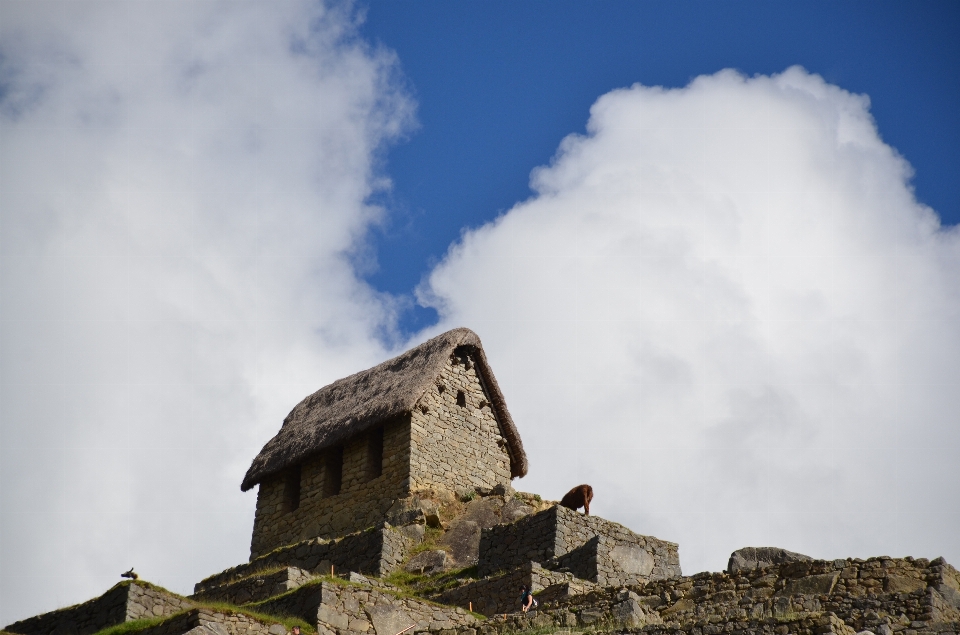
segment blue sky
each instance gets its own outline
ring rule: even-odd
[[[418,105],[419,128],[387,152],[385,170],[395,185],[383,202],[392,212],[387,225],[373,234],[380,269],[367,278],[379,289],[407,294],[466,226],[478,226],[530,196],[529,173],[534,167],[548,163],[563,136],[584,130],[589,107],[601,93],[638,82],[648,86],[683,87],[696,76],[732,67],[747,75],[777,73],[796,63],[853,93],[867,94],[882,137],[912,164],[917,198],[937,211],[945,225],[960,222],[960,40],[960,6],[955,2],[690,2],[510,2],[376,1],[365,5],[366,19],[360,33],[395,52]],[[415,308],[404,319],[406,329],[422,327],[436,318],[433,311]]]

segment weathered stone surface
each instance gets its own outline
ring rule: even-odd
[[[503,499],[499,497],[492,496],[485,498],[478,498],[468,503],[464,512],[460,519],[475,522],[481,529],[493,527],[501,522],[500,511],[504,504]]]
[[[459,520],[454,523],[443,537],[440,543],[449,548],[454,562],[459,566],[469,566],[477,563],[479,552],[481,530],[480,526],[476,521],[468,520]]]
[[[925,590],[927,586],[926,580],[911,577],[891,575],[886,578],[884,582],[884,590],[889,593],[912,593],[916,591]]]
[[[617,624],[630,627],[644,626],[647,622],[647,616],[638,600],[637,595],[629,591],[629,596],[613,606],[611,610],[612,615]]]
[[[637,546],[631,545],[617,545],[611,550],[610,557],[617,562],[621,570],[626,573],[633,574],[643,577],[649,576],[653,569],[655,563],[652,555],[645,550]]]
[[[444,569],[448,563],[446,551],[441,550],[435,550],[422,552],[412,557],[404,567],[405,571],[417,573],[431,574]]]
[[[801,554],[774,547],[746,547],[733,552],[728,562],[727,573],[733,573],[739,571],[766,567],[800,561],[812,561],[811,557]]]
[[[423,540],[425,533],[424,526],[420,524],[412,524],[398,527],[396,529],[415,545],[420,544]]]
[[[839,572],[812,575],[789,581],[782,592],[785,595],[829,595],[832,591],[839,577]]]
[[[366,611],[373,625],[376,635],[395,635],[415,623],[417,622],[404,611],[396,606],[384,605],[368,607]]]
[[[500,510],[501,522],[506,523],[511,523],[521,519],[534,513],[533,507],[514,497],[510,497]]]

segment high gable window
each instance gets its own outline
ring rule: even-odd
[[[334,496],[340,494],[342,483],[343,459],[343,446],[328,450],[325,465],[324,483],[323,492],[325,497]]]
[[[381,427],[370,432],[368,437],[367,448],[367,479],[372,480],[382,475],[384,443],[384,429]]]
[[[465,394],[462,390],[457,392],[456,402],[458,406],[462,407],[466,407],[466,399]]]
[[[299,464],[288,469],[284,478],[283,507],[284,511],[288,513],[298,509],[300,502],[301,478],[301,467]]]

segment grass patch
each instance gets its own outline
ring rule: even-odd
[[[386,582],[401,588],[412,594],[420,596],[428,596],[438,594],[444,591],[461,586],[463,580],[476,578],[477,566],[472,566],[429,575],[425,575],[399,570],[392,573],[385,578]]]
[[[154,618],[148,618],[131,621],[109,627],[97,632],[95,635],[126,635],[139,632],[148,628],[160,624],[169,617],[156,617]]]

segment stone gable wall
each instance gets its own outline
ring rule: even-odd
[[[138,619],[170,615],[194,605],[186,599],[136,582],[128,582],[117,585],[99,597],[84,603],[33,617],[7,626],[4,630],[24,635],[48,635],[52,633],[78,635],[87,635],[111,626]]]
[[[677,544],[650,537],[638,535],[623,526],[603,518],[587,516],[561,506],[557,506],[509,524],[484,529],[481,535],[478,573],[482,578],[500,570],[517,567],[531,560],[538,562],[548,569],[567,570],[580,578],[604,585],[637,585],[652,580],[678,578],[681,574]]]
[[[379,524],[394,501],[407,495],[410,483],[410,424],[408,417],[385,424],[383,431],[382,475],[371,480],[368,476],[368,434],[363,434],[344,443],[341,493],[331,496],[324,496],[328,452],[320,453],[301,464],[299,508],[288,512],[285,503],[286,472],[269,478],[259,485],[250,556],[252,560],[278,547],[313,538],[337,538]]]
[[[487,488],[511,482],[511,464],[506,441],[503,437],[473,360],[468,356],[453,356],[441,373],[436,385],[428,389],[418,403],[412,415],[410,452],[411,472],[411,486],[413,490],[434,489],[446,489],[452,491]],[[458,404],[458,392],[463,394],[462,400]]]
[[[195,595],[215,593],[217,588],[263,572],[270,572],[285,567],[295,567],[316,575],[329,574],[332,565],[336,573],[351,571],[378,576],[386,575],[398,568],[405,556],[409,545],[408,539],[397,530],[387,527],[381,527],[346,536],[336,541],[314,539],[277,549],[248,563],[231,568],[207,578],[195,585]]]

